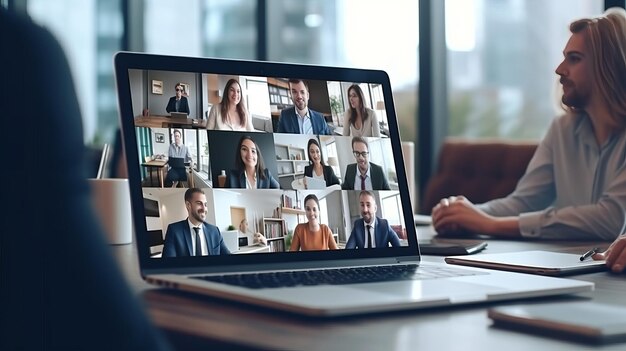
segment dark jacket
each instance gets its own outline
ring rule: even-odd
[[[246,181],[244,171],[230,170],[226,181],[225,188],[246,188]],[[271,174],[268,169],[264,169],[265,179],[263,179],[259,176],[257,179],[257,189],[279,189],[280,187],[278,182]]]
[[[391,190],[387,179],[383,171],[382,167],[370,162],[370,174],[373,190]],[[354,183],[356,175],[357,169],[357,164],[355,163],[347,166],[345,175],[342,187],[343,190],[354,190]]]

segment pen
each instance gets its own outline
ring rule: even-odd
[[[598,252],[601,249],[597,247],[595,247],[586,252],[580,257],[580,261],[584,261],[587,258]]]

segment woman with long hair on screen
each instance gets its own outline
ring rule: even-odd
[[[364,95],[362,90],[358,84],[353,84],[348,89],[349,106],[344,115],[343,136],[377,137],[381,136],[379,124],[375,111],[365,106],[364,99]]]
[[[240,138],[236,151],[235,158],[235,169],[230,171],[226,181],[225,188],[235,188],[256,189],[271,188],[276,189],[280,188],[278,181],[274,178],[265,166],[261,152],[256,142],[249,135],[245,135]]]
[[[323,156],[319,142],[315,138],[311,138],[308,142],[307,149],[310,165],[305,166],[304,173],[305,177],[313,177],[311,178],[323,180],[326,182],[326,186],[339,185],[340,183],[333,170],[330,166],[324,164]],[[305,178],[303,183],[308,190],[308,187]]]
[[[308,222],[298,224],[294,230],[290,251],[296,251],[300,250],[304,251],[313,250],[334,250],[338,248],[331,231],[327,225],[319,223],[319,201],[316,195],[309,193],[304,200],[305,212]]]
[[[252,131],[254,131],[250,115],[246,109],[239,82],[234,79],[229,79],[224,89],[223,94],[222,101],[218,104],[212,106],[208,116],[207,129],[214,130]]]

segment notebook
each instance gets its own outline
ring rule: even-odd
[[[308,316],[326,317],[457,305],[591,291],[594,283],[580,281],[422,262],[415,228],[390,81],[385,71],[347,68],[223,59],[180,57],[121,52],[115,55],[115,72],[141,277],[156,285]],[[185,204],[186,189],[162,189],[145,182],[140,160],[146,155],[165,154],[168,145],[156,142],[155,134],[169,134],[168,128],[158,128],[134,118],[145,108],[153,110],[162,104],[158,96],[146,95],[141,86],[153,79],[165,80],[165,84],[187,81],[196,95],[196,116],[205,116],[204,106],[219,103],[216,91],[222,91],[230,79],[237,80],[242,89],[242,101],[252,102],[247,109],[249,114],[272,115],[282,133],[183,128],[183,143],[189,147],[199,172],[194,184],[204,192]],[[313,121],[313,130],[326,132],[343,129],[343,111],[333,111],[330,101],[340,101],[348,108],[348,88],[360,88],[366,106],[385,105],[376,115],[389,126],[389,135],[356,139],[357,157],[353,149],[353,137],[337,135],[301,135],[289,95],[290,79],[298,79],[293,86],[304,89]],[[354,167],[370,166],[371,185],[380,187],[364,193],[359,190],[343,190],[337,185],[321,189],[292,189],[292,183],[303,176],[305,166],[309,164],[309,143],[315,143],[341,183],[355,181]],[[203,250],[214,254],[196,256],[188,219],[202,214],[206,245]],[[254,244],[229,251],[222,237],[245,223]],[[148,233],[154,230],[162,230],[164,237],[163,255],[152,255]],[[324,228],[324,240],[305,242],[308,234],[300,234],[309,221]],[[258,170],[254,189],[246,188],[250,181],[243,173],[244,162]],[[145,212],[143,198],[158,202],[159,218]],[[365,240],[365,220],[373,224],[371,242]],[[196,209],[189,218],[187,207]],[[206,203],[205,212],[200,205],[204,199]]]
[[[322,189],[326,188],[326,184],[325,180],[315,178],[306,176],[306,180],[307,184],[307,189]]]
[[[483,254],[475,255],[471,257],[460,256],[458,257],[454,256],[446,257],[445,261],[452,264],[487,268],[526,273],[554,276],[558,276],[587,273],[607,270],[605,261],[595,261],[589,258],[581,260],[581,255],[574,254],[535,250],[509,253]]]

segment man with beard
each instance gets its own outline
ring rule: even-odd
[[[626,80],[626,13],[623,9],[610,9],[600,17],[573,21],[569,28],[572,33],[563,52],[564,59],[555,70],[563,89],[561,100],[565,114],[554,120],[513,193],[506,197],[475,206],[462,195],[442,199],[432,210],[433,226],[439,234],[454,234],[477,233],[501,237],[614,240],[625,228],[626,190]]]
[[[167,229],[162,257],[202,256],[209,255],[226,255],[230,253],[218,228],[215,226],[205,222],[207,205],[205,192],[198,188],[191,188],[186,191],[184,196],[185,204],[188,214],[188,218],[184,220],[170,224]]]
[[[355,221],[349,238],[344,248],[351,249],[361,248],[365,249],[374,248],[388,248],[390,243],[392,247],[397,247],[401,246],[398,235],[392,229],[387,220],[376,217],[377,206],[375,198],[373,193],[369,191],[361,191],[359,195],[359,199],[361,214],[362,218]]]
[[[277,130],[278,133],[329,135],[330,133],[328,126],[322,114],[318,112],[308,108],[309,94],[309,89],[308,85],[304,80],[298,79],[290,79],[288,83],[291,97],[294,107],[288,108],[282,110],[279,118]]]

